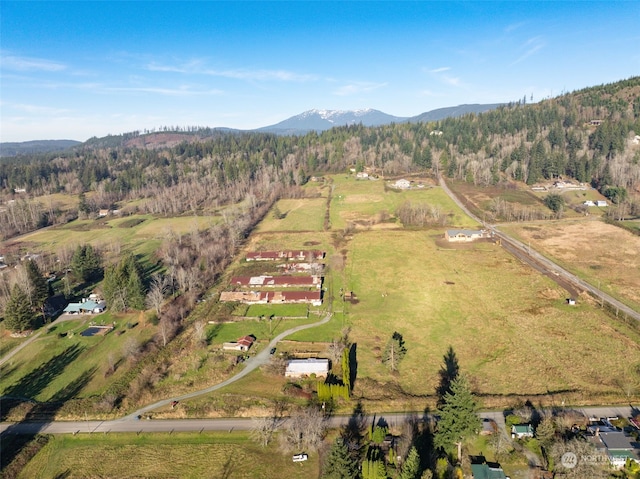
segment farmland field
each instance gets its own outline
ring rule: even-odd
[[[330,218],[332,229],[344,229],[350,221],[359,224],[384,226],[387,222],[386,217],[391,218],[391,225],[401,226],[392,218],[400,206],[407,201],[414,203],[424,203],[435,206],[440,207],[448,219],[449,225],[456,227],[478,227],[475,222],[462,213],[459,209],[440,187],[434,187],[428,184],[423,188],[419,188],[403,191],[386,188],[383,180],[374,181],[356,180],[352,177],[335,176]]]
[[[261,478],[268,479],[317,477],[319,470],[318,455],[309,454],[309,460],[303,463],[293,463],[290,455],[278,451],[277,444],[262,448],[250,440],[247,433],[240,432],[226,433],[125,434],[91,435],[85,434],[52,436],[47,444],[26,467],[18,477],[33,479],[108,477],[200,478],[205,477]]]
[[[179,217],[173,218],[157,218],[150,215],[134,215],[123,218],[115,217],[110,219],[92,220],[77,220],[67,224],[38,231],[24,235],[18,241],[10,240],[14,244],[24,244],[26,248],[33,250],[37,249],[43,252],[55,252],[61,245],[79,245],[85,243],[107,246],[111,244],[125,245],[133,251],[147,255],[158,247],[162,238],[170,232],[185,233],[197,228],[201,229],[217,222],[218,217],[200,216]]]
[[[565,306],[565,292],[550,280],[518,262],[497,245],[486,243],[452,249],[440,246],[433,232],[378,231],[357,233],[349,246],[346,272],[347,280],[357,294],[359,303],[350,306],[351,339],[358,344],[358,378],[368,378],[360,384],[368,395],[374,390],[369,383],[378,384],[378,391],[394,384],[407,394],[428,395],[433,394],[442,357],[450,345],[454,348],[463,371],[468,374],[476,392],[489,397],[534,396],[556,393],[577,402],[618,395],[630,371],[630,366],[640,364],[639,336],[636,330],[613,321],[584,300],[576,307]],[[409,351],[401,364],[398,378],[391,376],[380,360],[381,353],[394,330],[402,333]],[[356,394],[361,390],[356,382]]]
[[[613,225],[594,220],[539,222],[528,224],[514,224],[502,227],[503,230],[515,236],[525,243],[531,242],[532,247],[590,283],[639,311],[640,309],[640,237]]]

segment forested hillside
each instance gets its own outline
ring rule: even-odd
[[[640,146],[636,137],[640,132],[640,76],[625,81],[590,88],[533,104],[518,103],[506,105],[490,112],[428,123],[384,125],[378,127],[348,126],[302,136],[283,136],[192,128],[149,133],[136,132],[102,139],[93,138],[70,153],[16,157],[0,160],[0,211],[1,237],[6,238],[46,225],[67,221],[73,214],[51,201],[45,205],[38,196],[59,192],[74,195],[93,191],[83,208],[88,212],[111,207],[121,201],[144,199],[136,205],[137,211],[163,215],[192,213],[247,199],[253,203],[276,184],[286,188],[302,185],[314,173],[342,171],[349,167],[369,168],[380,174],[391,176],[426,170],[429,174],[440,174],[479,185],[501,185],[513,180],[530,184],[560,176],[591,183],[603,192],[615,193],[614,201],[631,201],[640,187]]]

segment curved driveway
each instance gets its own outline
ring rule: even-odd
[[[189,399],[209,393],[224,387],[242,378],[261,366],[269,362],[270,358],[270,349],[276,346],[279,341],[292,334],[304,330],[319,326],[326,323],[330,320],[332,313],[328,313],[323,319],[314,323],[298,326],[285,331],[276,336],[263,350],[245,362],[245,366],[242,371],[222,382],[207,388],[182,395],[162,400],[146,406],[132,413],[120,420],[126,420],[135,419],[139,416],[150,411],[169,405],[173,401],[180,401]]]

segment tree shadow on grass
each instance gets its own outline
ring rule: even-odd
[[[85,388],[98,368],[94,367],[87,370],[74,380],[55,393],[49,402],[37,403],[31,408],[22,421],[11,426],[0,434],[0,448],[2,452],[0,459],[0,468],[3,472],[3,477],[14,477],[5,471],[13,471],[17,474],[28,462],[47,442],[39,433],[55,415],[65,402],[74,397]],[[17,392],[27,391],[35,396],[40,392],[72,362],[76,359],[83,349],[77,345],[73,345],[61,353],[45,363],[39,368],[26,376],[10,390]],[[20,427],[26,423],[31,423],[27,433]],[[33,384],[25,385],[25,381],[33,379]]]
[[[41,365],[22,378],[17,382],[10,386],[4,391],[4,395],[7,396],[34,398],[39,394],[57,377],[62,373],[67,366],[77,359],[84,349],[84,347],[74,344]]]

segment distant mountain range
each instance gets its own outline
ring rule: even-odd
[[[360,124],[367,127],[406,122],[412,123],[436,121],[452,117],[457,117],[472,113],[477,114],[498,108],[501,104],[466,104],[458,106],[436,109],[411,117],[398,117],[373,109],[351,110],[310,110],[275,124],[250,131],[288,135],[304,134],[313,131],[321,132],[337,126],[353,125]],[[74,147],[83,143],[72,140],[38,140],[23,142],[6,142],[0,143],[0,157],[4,157],[61,151]],[[87,145],[106,147],[122,144],[124,139],[118,139],[119,134],[101,139],[93,138],[87,141]],[[148,143],[141,141],[135,141],[136,146],[163,146],[152,140]],[[172,137],[171,140],[179,141],[194,138],[194,134],[182,133],[178,139]],[[208,132],[239,132],[243,131],[224,128],[213,128]],[[167,132],[158,132],[153,134],[167,136]],[[127,142],[133,141],[127,138]],[[166,137],[163,141],[167,143]]]
[[[36,141],[16,142],[0,142],[0,157],[8,157],[13,156],[62,151],[81,144],[82,142],[71,140],[34,140]]]
[[[498,108],[501,104],[466,104],[458,106],[442,108],[429,111],[413,117],[397,117],[374,109],[354,110],[310,110],[273,125],[260,128],[254,131],[282,134],[302,134],[314,130],[320,132],[338,126],[361,124],[365,126],[376,126],[393,123],[410,123],[436,121],[452,117],[457,117],[472,113],[477,114]]]

